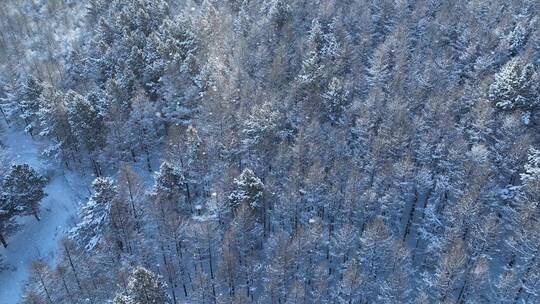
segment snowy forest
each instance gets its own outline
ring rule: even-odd
[[[0,2],[0,304],[79,304],[360,303],[540,303],[540,0],[4,0]]]

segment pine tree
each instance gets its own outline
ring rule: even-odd
[[[234,180],[235,189],[229,196],[230,205],[233,211],[242,206],[248,207],[254,210],[260,210],[263,206],[264,201],[263,197],[264,185],[260,179],[256,176],[252,170],[248,169],[244,169],[238,178]]]
[[[49,90],[42,94],[42,106],[37,116],[39,121],[40,129],[39,135],[49,138],[52,142],[44,151],[43,154],[54,159],[63,160],[67,165],[70,159],[74,160],[77,147],[76,139],[73,133],[68,119],[68,115],[66,105],[65,95],[57,90]]]
[[[162,67],[162,76],[160,80],[160,85],[159,94],[162,99],[162,111],[167,122],[186,126],[191,125],[195,116],[199,111],[201,96],[201,88],[198,79],[200,72],[198,60],[199,40],[188,20],[179,17],[165,20],[156,35],[161,43],[157,56],[160,60]]]
[[[313,19],[307,42],[307,52],[305,57],[303,60],[301,70],[297,78],[300,84],[308,87],[317,85],[322,77],[322,63],[321,52],[324,42],[323,33],[320,22],[316,19]]]
[[[68,120],[72,131],[78,142],[79,147],[79,151],[87,151],[90,155],[95,175],[100,176],[101,174],[101,168],[95,155],[97,153],[102,149],[105,143],[105,137],[106,131],[103,117],[96,105],[91,103],[89,100],[96,102],[92,97],[90,100],[78,94],[75,92],[71,91],[66,94]]]
[[[151,96],[155,96],[159,89],[161,79],[164,74],[167,63],[162,56],[161,51],[164,48],[163,43],[157,33],[152,33],[148,38],[144,50],[139,50],[134,47],[131,54],[138,54],[137,58],[141,57],[140,60],[134,60],[129,64],[131,67],[140,65],[139,68],[134,70],[135,75],[142,75],[142,84],[143,86]]]
[[[248,149],[256,146],[260,144],[269,143],[273,140],[277,140],[277,130],[279,126],[279,113],[269,104],[264,104],[259,107],[255,107],[253,113],[244,121],[243,125],[242,134],[244,138],[242,141],[243,145]]]
[[[288,134],[289,130],[283,130],[282,125],[282,117],[275,107],[267,103],[260,106],[255,106],[250,116],[243,122],[241,132],[241,141],[243,150],[247,165],[253,168],[262,169],[264,175],[271,171],[274,164],[273,159],[275,156],[275,149],[284,139]]]
[[[517,108],[529,110],[537,106],[538,102],[538,73],[533,65],[523,63],[523,61],[516,57],[505,64],[495,76],[494,81],[489,88],[488,97],[498,107],[504,110],[511,110]]]
[[[44,191],[46,180],[27,164],[22,164],[20,165],[13,165],[8,174],[4,177],[2,185],[2,196],[7,203],[13,205],[18,215],[32,215],[39,221],[39,205],[41,201],[46,195]]]
[[[155,184],[152,193],[152,197],[154,198],[154,202],[159,206],[163,216],[170,212],[179,212],[180,214],[187,215],[191,213],[191,206],[188,200],[181,200],[186,194],[185,182],[185,177],[178,167],[176,167],[166,161],[161,164],[159,169],[155,176]]]
[[[114,304],[168,304],[172,303],[166,292],[167,285],[163,283],[161,277],[142,267],[139,267],[134,270],[129,279],[126,290],[115,297]]]
[[[176,18],[174,19],[165,19],[159,31],[159,34],[163,43],[162,49],[160,50],[165,61],[171,63],[182,66],[190,56],[193,56],[199,47],[196,35],[193,31],[188,20],[180,18]],[[185,67],[181,67],[181,69],[185,69]]]
[[[159,145],[160,139],[159,134],[160,128],[159,123],[156,119],[156,111],[155,104],[143,99],[140,97],[135,99],[132,104],[132,110],[129,118],[125,123],[124,128],[127,138],[119,138],[125,143],[129,144],[132,156],[135,158],[135,153],[141,153],[146,163],[146,167],[148,171],[152,171],[151,160],[151,152]]]
[[[377,45],[383,41],[386,36],[391,30],[394,23],[394,11],[396,2],[392,1],[379,1],[371,3],[368,9],[370,10],[371,14],[371,20],[373,24],[371,36],[371,40],[374,45]]]
[[[79,224],[70,231],[71,236],[80,246],[85,248],[88,252],[92,250],[102,242],[109,230],[110,218],[110,209],[113,202],[116,198],[117,193],[116,186],[111,178],[97,178],[92,182],[93,194],[88,201],[82,208],[80,216],[81,220]]]
[[[530,32],[528,28],[527,20],[519,20],[512,31],[508,35],[506,38],[509,50],[512,55],[518,54],[526,44],[528,40]]]
[[[389,82],[391,75],[394,63],[393,62],[393,47],[390,42],[385,42],[378,47],[375,51],[370,60],[368,71],[368,84],[372,87],[381,88],[386,91],[385,85]]]
[[[525,172],[521,174],[521,179],[524,184],[531,190],[536,191],[540,191],[540,151],[534,148],[530,148],[528,156],[528,160],[524,167]]]
[[[69,91],[66,96],[68,111],[68,119],[74,135],[76,136],[82,149],[84,149],[89,152],[93,152],[102,147],[103,146],[105,130],[104,129],[103,118],[98,108],[87,99],[73,91]]]
[[[190,202],[194,201],[199,197],[208,194],[206,175],[207,177],[207,156],[206,147],[196,128],[190,125],[185,131],[184,137],[181,143],[182,149],[181,165],[186,181],[185,185],[186,189],[187,200]]]
[[[33,132],[36,127],[37,119],[37,115],[40,108],[40,97],[43,90],[43,84],[36,78],[32,76],[28,76],[18,88],[15,96],[18,110],[20,113],[20,117],[25,121],[26,127],[26,131],[31,135],[33,135]]]
[[[325,113],[328,119],[332,122],[338,124],[342,124],[343,122],[342,117],[346,107],[348,104],[348,93],[343,86],[341,82],[338,78],[334,77],[330,82],[327,89],[322,96],[325,109]]]

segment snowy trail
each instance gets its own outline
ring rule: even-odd
[[[55,254],[60,239],[71,225],[74,217],[77,213],[79,203],[84,200],[88,192],[82,179],[75,174],[61,169],[54,170],[47,161],[40,158],[40,152],[39,143],[35,142],[25,133],[8,130],[1,140],[7,147],[8,152],[14,163],[26,163],[51,178],[45,189],[48,196],[42,201],[41,210],[41,221],[37,221],[32,217],[24,217],[19,221],[22,225],[21,230],[8,238],[8,248],[0,248],[1,253],[9,269],[0,272],[0,304],[14,304],[19,301],[26,281],[32,261],[37,258],[41,258],[48,262],[54,262]]]

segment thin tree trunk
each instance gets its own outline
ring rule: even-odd
[[[413,219],[414,221],[414,216],[416,208],[416,204],[418,203],[419,198],[419,194],[417,189],[415,189],[415,198],[413,202],[409,213],[408,218],[404,232],[403,238],[403,242],[405,242],[408,234],[409,234],[411,227]]]
[[[44,289],[46,295],[49,303],[52,304],[53,304],[53,302],[48,290],[45,285],[42,275],[39,271],[38,274],[39,278],[43,289]]]
[[[64,248],[69,261],[71,267],[74,273],[75,279],[79,290],[83,291],[79,277],[75,267],[72,259],[71,254],[66,244],[64,244]],[[87,294],[89,299],[92,304],[94,303],[92,298],[89,293],[89,292],[86,291]]]
[[[7,248],[8,245],[5,239],[1,233],[0,234],[0,243],[2,243],[3,247],[6,248]]]
[[[150,155],[149,151],[147,147],[144,148],[144,149],[146,156],[147,168],[149,172],[152,172],[151,162],[150,159]]]
[[[212,288],[213,302],[216,303],[216,295],[214,277],[213,265],[213,260],[212,253],[211,249],[209,235],[208,238],[208,246],[209,260],[210,272],[211,274]]]
[[[6,115],[1,106],[0,107],[0,112],[4,118],[5,121],[8,126],[10,125],[10,123]]]
[[[139,222],[138,224],[137,214],[135,206],[132,188],[132,182],[129,176],[129,173],[126,173],[126,178],[128,186],[128,190],[130,199],[130,203],[135,221],[136,221],[136,227],[139,228]]]
[[[71,304],[75,303],[74,302],[74,301],[70,292],[67,286],[64,276],[62,274],[61,278],[62,276],[62,281],[64,289],[65,289]]]

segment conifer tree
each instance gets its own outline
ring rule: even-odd
[[[516,108],[520,108],[525,110],[529,110],[537,106],[538,102],[538,74],[534,66],[530,64],[524,64],[523,61],[516,57],[505,64],[495,76],[494,81],[489,88],[488,97],[498,107],[504,110],[511,110]]]
[[[13,165],[8,173],[4,178],[2,184],[2,196],[8,205],[12,205],[18,215],[32,215],[39,221],[39,205],[41,201],[46,195],[44,188],[46,184],[46,180],[27,164],[21,164],[19,165]]]
[[[334,123],[339,124],[343,123],[342,117],[348,102],[347,98],[348,93],[341,82],[338,78],[334,77],[330,82],[327,89],[323,94],[323,100],[325,112],[328,119]]]
[[[263,197],[264,185],[260,179],[256,176],[252,170],[248,169],[244,169],[238,178],[234,180],[235,189],[229,196],[230,205],[233,210],[235,210],[241,206],[248,207],[255,211],[259,210],[263,207],[264,199]]]
[[[126,290],[118,294],[113,301],[116,304],[168,304],[172,303],[166,291],[167,284],[162,282],[161,277],[142,267],[139,267],[134,270],[129,279]]]
[[[39,135],[47,138],[51,140],[51,144],[44,150],[43,154],[48,157],[58,160],[63,160],[67,165],[70,160],[74,160],[77,147],[77,142],[68,119],[65,95],[57,90],[48,90],[42,94],[42,106],[38,114],[40,129]]]
[[[174,166],[166,161],[161,164],[159,169],[155,176],[155,184],[152,193],[152,197],[164,216],[171,212],[176,212],[180,214],[187,215],[191,213],[191,206],[188,201],[182,199],[186,194],[185,181],[185,177],[179,168]]]
[[[14,96],[20,116],[24,121],[26,125],[25,131],[32,135],[37,123],[37,115],[40,108],[40,97],[43,90],[43,86],[41,82],[36,78],[32,76],[29,76],[24,79],[22,84],[17,88],[16,95]]]
[[[70,231],[71,237],[82,247],[88,251],[92,250],[102,242],[110,229],[110,209],[113,202],[116,198],[117,193],[116,186],[113,180],[109,178],[97,178],[92,182],[93,193],[86,205],[82,207],[81,214],[81,220],[79,224]]]

